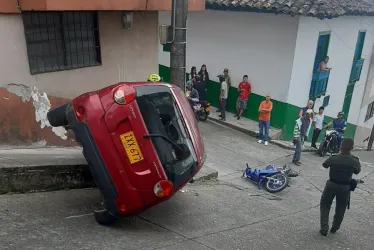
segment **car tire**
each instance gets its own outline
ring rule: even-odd
[[[66,126],[68,125],[67,114],[66,116],[68,105],[69,107],[69,103],[62,105],[55,108],[51,110],[47,113],[47,118],[51,126],[54,127]]]
[[[94,213],[95,218],[98,224],[103,225],[108,226],[113,224],[117,219],[115,216],[111,215],[107,209],[104,209],[100,210],[96,210]]]

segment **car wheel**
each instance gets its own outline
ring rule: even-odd
[[[102,209],[104,210],[96,210],[94,213],[95,218],[98,224],[99,223],[101,225],[112,225],[117,219],[117,218],[110,214],[107,209]]]
[[[67,109],[70,104],[68,103],[63,105],[62,105],[55,108],[51,110],[47,113],[47,118],[51,126],[55,127],[66,126],[68,125],[68,122],[66,114],[67,113]]]

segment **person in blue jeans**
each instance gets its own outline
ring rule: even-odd
[[[345,119],[342,118],[346,115],[345,114],[342,110],[340,113],[339,111],[337,118],[333,119],[333,121],[329,122],[325,127],[325,129],[330,126],[333,125],[333,128],[336,132],[337,130],[338,135],[337,139],[338,147],[340,150],[342,138],[342,134],[345,132],[347,125],[347,123]]]
[[[260,144],[264,142],[265,146],[269,145],[268,144],[268,139],[270,123],[270,118],[273,105],[271,101],[271,97],[269,93],[266,96],[266,100],[265,100],[260,103],[259,110],[259,139],[258,143],[260,143]]]

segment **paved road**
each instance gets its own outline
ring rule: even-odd
[[[219,170],[220,177],[218,181],[190,184],[170,200],[139,215],[122,220],[113,227],[104,227],[97,225],[91,213],[100,201],[98,191],[91,189],[29,194],[9,195],[0,196],[0,249],[159,249],[170,250],[174,249],[193,250],[220,249],[224,250],[253,249],[371,249],[374,242],[374,226],[372,222],[374,215],[372,194],[373,186],[374,157],[372,152],[359,152],[364,171],[359,175],[367,181],[353,194],[351,209],[347,212],[342,230],[335,235],[324,237],[318,235],[319,201],[322,189],[327,178],[327,172],[320,166],[323,159],[308,153],[302,155],[303,166],[296,168],[302,174],[290,182],[291,187],[276,195],[271,195],[263,191],[258,190],[256,186],[240,177],[246,161],[252,166],[263,166],[269,163],[280,165],[290,162],[290,152],[271,145],[267,147],[257,144],[256,140],[240,133],[211,123],[200,123],[201,128],[209,155],[207,162],[209,166]]]

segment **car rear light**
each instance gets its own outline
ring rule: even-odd
[[[125,84],[123,84],[115,90],[113,98],[117,104],[121,104],[122,105],[130,103],[135,100],[136,96],[136,92],[134,88]]]
[[[121,213],[125,213],[127,210],[127,209],[126,205],[121,203],[119,207],[119,209]]]
[[[166,180],[163,180],[159,182],[154,186],[154,193],[156,196],[160,198],[164,198],[170,196],[173,192],[174,188],[172,183],[170,181]]]
[[[77,109],[77,112],[81,115],[83,115],[85,112],[85,108],[83,106],[79,106]]]

